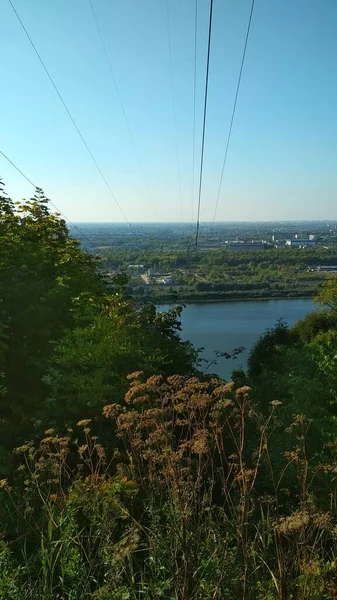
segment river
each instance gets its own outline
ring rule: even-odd
[[[290,299],[287,300],[252,301],[187,304],[181,316],[182,328],[181,336],[183,340],[189,340],[197,347],[203,347],[202,357],[207,360],[214,360],[214,351],[229,352],[234,348],[242,346],[246,349],[236,360],[221,358],[217,360],[217,364],[212,366],[209,371],[217,374],[228,380],[233,368],[246,368],[249,351],[260,336],[266,329],[272,327],[281,317],[290,326],[310,312],[314,310],[313,300],[303,299]],[[163,305],[158,308],[163,311],[169,309],[170,305]]]

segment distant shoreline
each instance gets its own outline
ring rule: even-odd
[[[208,299],[186,299],[182,298],[172,299],[161,299],[150,297],[145,299],[153,304],[160,305],[176,305],[203,304],[210,304],[241,302],[264,302],[284,300],[312,300],[315,294],[309,295],[285,296],[276,296],[259,298],[247,297],[232,298],[228,299],[224,298]],[[142,297],[138,296],[134,298],[137,301],[146,300]]]

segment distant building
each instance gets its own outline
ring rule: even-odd
[[[297,237],[293,238],[295,239],[289,239],[285,241],[286,246],[295,247],[305,247],[316,246],[317,242],[316,239],[300,239]]]
[[[328,266],[322,265],[324,266],[318,265],[320,266],[315,266],[309,267],[308,266],[307,271],[312,272],[322,272],[333,273],[337,273],[337,265]]]
[[[241,242],[229,242],[225,245],[231,250],[238,251],[254,251],[267,249],[273,247],[273,245],[266,242],[243,242],[239,241]]]

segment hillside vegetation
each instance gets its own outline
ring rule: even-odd
[[[281,321],[259,338],[251,353],[247,372],[235,370],[229,383],[202,371],[198,351],[179,337],[181,307],[159,314],[151,303],[138,303],[128,294],[125,276],[115,276],[108,292],[94,256],[82,251],[78,242],[70,237],[65,221],[50,212],[42,189],[30,200],[14,204],[0,188],[0,600],[56,599],[137,600],[256,600],[324,600],[337,598],[337,284],[335,276],[325,280],[316,299],[321,308],[291,328]]]

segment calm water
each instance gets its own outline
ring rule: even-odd
[[[210,368],[210,371],[228,379],[233,368],[246,367],[249,351],[262,333],[268,328],[274,326],[278,319],[283,318],[290,326],[314,309],[312,300],[304,299],[292,299],[290,300],[278,300],[264,301],[190,304],[186,306],[181,317],[182,327],[182,339],[191,341],[196,347],[204,347],[202,357],[211,361],[214,357],[214,351],[229,352],[236,347],[243,346],[247,349],[235,360],[218,359],[218,363]],[[170,306],[162,305],[160,309],[167,310]]]

